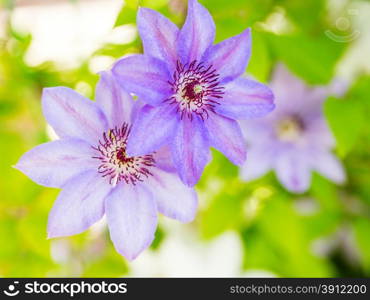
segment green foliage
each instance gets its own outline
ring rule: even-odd
[[[361,134],[366,119],[365,117],[364,102],[359,99],[349,98],[351,99],[336,99],[332,97],[326,101],[324,111],[337,142],[338,154],[343,157],[355,146]]]
[[[277,60],[283,61],[295,74],[304,79],[310,84],[328,84],[333,79],[334,73],[334,69],[338,60],[343,53],[345,44],[337,43],[329,39],[325,35],[313,38],[303,35],[282,36],[270,35],[270,42]]]
[[[269,269],[281,276],[308,277],[312,276],[321,277],[329,276],[331,270],[328,264],[323,260],[313,255],[311,251],[311,245],[312,241],[309,237],[309,230],[308,221],[297,214],[293,207],[293,203],[287,198],[277,196],[269,200],[263,212],[260,216],[258,221],[252,229],[254,232],[250,242],[247,234],[251,229],[245,232],[246,246],[246,250],[245,263],[247,268]],[[267,245],[264,255],[258,259],[259,253],[263,244]],[[269,257],[270,261],[264,262],[263,259]]]
[[[131,24],[135,23],[136,18],[137,10],[139,6],[139,1],[137,0],[129,0],[131,1],[126,1],[118,15],[118,16],[115,23],[115,27],[127,24]]]
[[[363,267],[365,272],[368,273],[370,269],[370,241],[369,236],[370,220],[367,218],[358,218],[353,224],[354,228],[355,236],[360,252],[361,257],[363,261]]]
[[[277,2],[284,7],[288,17],[295,23],[301,27],[300,30],[313,34],[317,31],[321,32],[319,27],[325,25],[325,21],[323,17],[325,6],[325,1],[319,0],[315,0],[300,2],[288,0],[278,0]]]

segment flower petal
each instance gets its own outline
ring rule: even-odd
[[[144,55],[133,55],[118,61],[113,68],[113,73],[118,81],[124,89],[135,94],[143,101],[154,106],[161,104],[166,99],[171,95],[171,87],[168,82],[171,77],[166,64],[158,59]]]
[[[42,106],[44,115],[48,122],[53,128],[60,138],[66,137],[79,138],[94,144],[98,141],[100,137],[107,128],[107,121],[103,113],[95,103],[72,90],[65,87],[44,88],[42,99]]]
[[[309,141],[312,146],[314,145],[316,148],[327,149],[334,149],[336,142],[332,132],[328,125],[326,120],[323,115],[321,115],[313,119],[309,119],[305,122],[306,126],[304,134],[304,138]]]
[[[264,116],[270,112],[275,108],[274,101],[274,97],[272,91],[267,86],[252,80],[244,78],[240,78],[228,83],[225,87],[225,93],[223,97],[219,102],[220,104],[215,107],[216,112],[230,118],[239,120],[240,119],[258,118]]]
[[[134,101],[128,92],[125,91],[118,83],[111,73],[112,72],[101,72],[99,81],[96,88],[96,101],[99,106],[104,113],[108,121],[110,129],[116,126],[120,127],[125,122],[131,123],[131,113],[135,102]]]
[[[186,186],[182,183],[177,174],[166,172],[157,168],[153,172],[154,176],[149,177],[145,182],[150,185],[153,191],[153,196],[157,204],[158,211],[164,215],[171,218],[176,219],[184,223],[191,222],[194,218],[196,214],[198,202],[197,201],[197,195],[194,189]]]
[[[65,184],[54,205],[49,215],[48,226],[48,237],[50,238],[74,235],[83,232],[96,222],[100,220],[104,214],[104,200],[111,190],[111,187],[105,179],[95,171],[88,171],[72,178]]]
[[[142,109],[146,104],[146,103],[140,100],[136,100],[135,102],[134,100],[134,104],[132,108],[131,117],[131,124],[132,124],[139,114]]]
[[[286,111],[291,111],[292,113],[299,112],[302,105],[306,102],[307,98],[306,94],[310,92],[308,87],[303,80],[293,74],[282,64],[278,64],[275,69],[273,73],[272,78],[270,85],[275,97],[275,102],[277,107],[276,112],[279,113],[283,113]]]
[[[273,156],[273,152],[271,148],[265,147],[257,147],[251,146],[248,150],[247,160],[241,168],[240,175],[243,180],[247,181],[251,181],[260,177],[267,173],[272,167]]]
[[[326,151],[321,151],[312,155],[312,160],[313,168],[319,173],[323,176],[338,184],[344,183],[346,179],[346,175],[342,165],[338,159],[331,153]]]
[[[178,46],[177,46],[180,57],[183,64],[187,64],[195,60],[200,60],[208,48],[213,44],[215,36],[215,25],[212,17],[208,11],[196,0],[189,0],[188,5],[188,14],[185,22],[180,32],[178,40]]]
[[[93,151],[90,145],[84,141],[75,139],[63,139],[39,145],[29,151],[22,156],[15,167],[37,183],[44,186],[51,187],[60,187],[64,184],[71,178],[79,174],[91,169],[97,168],[93,159],[92,160]]]
[[[178,127],[173,141],[171,145],[172,157],[181,179],[184,183],[190,186],[194,186],[199,180],[205,166],[209,161],[210,156],[209,153],[209,139],[207,131],[203,123],[199,118],[195,117],[192,121],[188,118],[184,118]]]
[[[156,11],[146,8],[140,8],[138,14],[137,20],[138,28],[143,44],[145,54],[159,59],[170,64],[170,71],[175,70],[176,67],[177,57],[176,41],[179,33],[178,27],[168,19]]]
[[[109,196],[106,202],[106,214],[111,238],[117,251],[128,259],[133,260],[145,249],[150,245],[153,240],[157,225],[157,208],[150,192],[144,189],[142,185],[130,186],[132,185],[118,185]]]
[[[203,60],[212,66],[212,68],[216,70],[220,77],[220,82],[223,83],[229,82],[233,80],[242,75],[245,71],[248,64],[251,52],[251,31],[249,28],[241,34],[230,38],[220,43],[209,48],[205,54]]]
[[[218,115],[210,113],[208,117],[204,123],[206,128],[208,129],[210,145],[222,152],[226,157],[236,165],[240,165],[244,163],[246,158],[246,147],[242,133],[240,128],[237,122],[228,118]]]
[[[311,174],[305,154],[295,152],[298,150],[290,150],[290,152],[287,148],[284,152],[277,156],[275,164],[276,173],[279,180],[289,191],[296,193],[303,193],[309,188],[311,180]]]
[[[153,107],[149,105],[145,105],[137,115],[137,117],[134,122],[128,139],[127,150],[128,155],[133,156],[143,155],[152,153],[160,147],[169,142],[169,138],[174,135],[176,127],[178,121],[178,117],[170,106],[164,105],[157,107]]]
[[[269,119],[265,118],[261,118],[259,119],[242,120],[237,123],[240,125],[244,137],[248,145],[253,146],[257,146],[263,148],[269,148],[276,149],[276,145],[279,145],[279,140],[277,140],[275,127],[270,121]]]
[[[154,156],[155,162],[155,166],[160,169],[167,172],[175,172],[177,171],[173,163],[171,151],[169,147],[168,146],[164,146],[157,150],[155,152],[155,158]]]

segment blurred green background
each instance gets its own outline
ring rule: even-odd
[[[59,191],[40,187],[12,167],[23,153],[36,145],[50,140],[53,135],[48,128],[41,113],[40,98],[42,87],[66,85],[93,99],[97,72],[109,68],[114,60],[124,55],[143,51],[134,25],[138,5],[154,8],[181,25],[186,16],[186,0],[83,0],[28,0],[20,1],[2,0],[0,6],[0,256],[0,277],[21,276],[201,276],[352,277],[370,276],[370,124],[367,120],[370,110],[370,1],[272,0],[200,0],[214,16],[217,27],[217,42],[237,34],[250,25],[253,30],[253,53],[247,73],[264,82],[268,82],[274,65],[282,61],[290,70],[309,84],[328,84],[335,76],[350,81],[350,87],[343,99],[329,98],[325,104],[324,111],[337,140],[337,153],[345,165],[349,180],[345,186],[336,186],[315,173],[310,191],[303,195],[293,195],[284,190],[272,173],[252,183],[243,183],[238,178],[238,169],[216,151],[197,188],[200,198],[200,208],[194,223],[184,225],[161,217],[154,244],[133,263],[126,262],[114,249],[103,220],[87,232],[74,237],[51,240],[46,239],[47,215]]]

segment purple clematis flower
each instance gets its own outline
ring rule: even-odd
[[[316,171],[325,177],[337,183],[344,183],[346,176],[341,164],[331,152],[335,145],[335,141],[323,115],[322,108],[323,103],[329,95],[342,94],[346,87],[337,81],[328,86],[307,87],[302,81],[295,77],[280,64],[276,70],[271,83],[271,87],[275,95],[277,109],[264,120],[243,121],[242,126],[249,147],[249,159],[241,169],[241,175],[243,179],[249,181],[264,175],[269,169],[274,169],[279,180],[289,191],[299,193],[306,191],[310,187],[311,171]]]
[[[189,0],[187,20],[181,30],[169,20],[155,11],[140,7],[137,20],[139,32],[143,42],[144,55],[134,55],[122,59],[115,64],[113,72],[120,84],[127,90],[137,95],[146,105],[142,107],[134,122],[132,129],[133,134],[128,139],[127,151],[128,155],[144,155],[152,152],[164,145],[169,145],[174,163],[183,182],[191,186],[197,183],[205,166],[209,160],[211,147],[218,149],[235,164],[240,165],[246,160],[246,152],[240,127],[235,120],[264,116],[274,108],[273,95],[269,88],[257,82],[241,77],[248,64],[251,49],[251,34],[249,28],[239,35],[213,46],[215,31],[215,24],[209,12],[195,0]]]
[[[178,177],[165,149],[141,156],[129,157],[126,153],[127,138],[132,134],[131,123],[140,106],[116,82],[111,74],[103,72],[96,89],[96,102],[90,101],[72,90],[64,87],[48,88],[44,90],[42,100],[43,112],[48,122],[61,139],[40,145],[23,155],[15,167],[40,185],[62,189],[49,215],[48,234],[49,238],[74,235],[82,232],[106,215],[111,237],[118,252],[130,260],[134,259],[137,255],[150,245],[153,239],[157,224],[157,212],[183,222],[193,221],[197,207],[197,198],[194,190],[184,185]]]

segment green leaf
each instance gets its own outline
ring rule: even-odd
[[[357,221],[353,224],[354,228],[355,236],[358,247],[361,254],[362,259],[364,268],[366,272],[370,275],[370,238],[369,234],[370,224],[370,219],[360,218],[356,220]]]
[[[135,23],[136,19],[137,12],[139,5],[139,0],[126,0],[122,7],[122,8],[117,17],[114,27],[117,27],[122,25]]]
[[[300,1],[282,0],[278,0],[279,5],[283,6],[286,12],[288,17],[300,28],[307,32],[313,32],[316,28],[320,28],[321,23],[320,22],[323,15],[321,13],[325,7],[325,1],[320,0]]]
[[[263,33],[255,30],[252,33],[252,52],[250,62],[247,69],[248,73],[250,73],[258,80],[264,82],[268,81],[271,69],[272,62],[271,55],[269,50],[269,46]]]
[[[245,267],[250,268],[264,269],[268,268],[275,273],[285,277],[298,276],[309,277],[307,276],[320,277],[331,276],[331,269],[328,263],[322,259],[314,256],[311,251],[311,241],[308,232],[307,219],[297,214],[293,207],[292,200],[278,195],[266,203],[264,210],[254,228],[255,231],[249,240],[248,230],[243,236],[246,247]],[[265,260],[257,257],[261,256],[269,262],[267,266]]]
[[[324,103],[324,112],[335,137],[337,142],[337,149],[340,156],[345,157],[355,145],[361,133],[362,128],[365,123],[365,111],[362,102],[351,99],[338,99],[331,97]]]
[[[208,239],[216,236],[220,234],[229,229],[235,228],[241,222],[242,218],[242,205],[241,198],[234,195],[232,189],[230,190],[225,190],[218,195],[212,202],[211,204],[204,213],[201,219],[200,228],[202,234],[204,238]]]
[[[313,38],[302,35],[289,35],[280,36],[270,34],[269,38],[277,60],[282,60],[288,67],[292,71],[297,75],[305,80],[310,84],[328,84],[333,79],[336,63],[342,55],[346,46],[342,43],[337,43],[324,36]]]

